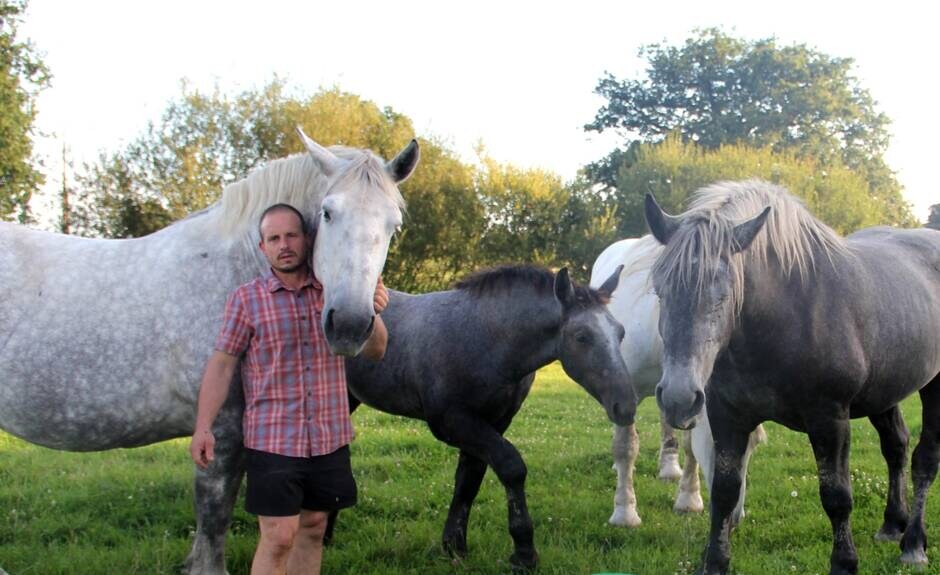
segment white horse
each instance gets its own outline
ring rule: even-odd
[[[314,259],[315,272],[324,287],[323,327],[334,354],[356,355],[372,330],[374,289],[386,259],[389,242],[401,221],[404,202],[396,186],[411,174],[419,158],[415,140],[388,164],[370,151],[337,147],[327,150],[298,131],[309,153],[276,160],[225,188],[219,202],[145,238],[122,240],[83,239],[0,223],[0,428],[27,441],[62,450],[89,451],[138,446],[192,434],[200,376],[220,326],[225,299],[232,290],[269,268],[259,248],[258,217],[272,203],[290,203],[318,227]],[[241,428],[243,398],[237,381],[213,428],[217,439],[214,463],[206,470],[195,470],[197,531],[185,568],[192,574],[224,574],[224,540],[244,467]]]
[[[617,267],[623,265],[620,280],[608,306],[610,313],[625,327],[625,336],[621,343],[621,352],[630,371],[639,402],[653,395],[662,375],[661,363],[663,344],[658,331],[659,301],[649,280],[650,269],[663,247],[651,235],[640,238],[627,238],[608,246],[597,258],[592,269],[591,286],[595,287],[610,277]],[[699,512],[703,510],[698,471],[700,463],[705,474],[706,484],[710,486],[714,471],[714,443],[704,409],[698,423],[685,437],[683,444],[686,455],[685,465],[680,469],[678,463],[678,445],[672,428],[660,416],[661,442],[659,461],[659,478],[666,480],[680,479],[674,510],[678,512]],[[642,524],[637,509],[633,480],[635,461],[640,447],[635,425],[614,427],[612,452],[618,479],[614,500],[614,510],[608,522],[613,525],[635,527]],[[766,435],[761,425],[752,434],[744,462],[745,470],[752,451],[758,443],[766,441]],[[744,514],[745,483],[742,481],[741,494],[733,515],[734,524],[739,523]]]

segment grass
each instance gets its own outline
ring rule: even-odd
[[[0,434],[0,565],[12,575],[45,574],[131,574],[178,573],[190,546],[195,523],[192,507],[192,472],[185,439],[137,449],[85,454],[52,451]],[[615,482],[609,451],[611,429],[601,408],[553,365],[541,371],[532,393],[506,435],[523,454],[529,469],[527,492],[541,564],[539,573],[576,574],[623,572],[639,575],[688,574],[697,566],[708,533],[707,516],[676,516],[671,509],[676,486],[655,480],[659,420],[653,401],[643,402],[637,418],[642,450],[637,462],[636,489],[643,526],[630,530],[607,526]],[[455,562],[440,551],[439,540],[451,494],[457,451],[435,440],[423,423],[362,408],[353,416],[359,438],[353,443],[353,462],[360,490],[360,504],[341,514],[333,545],[325,551],[324,574],[495,574],[508,572],[507,559],[511,552],[504,491],[490,471],[471,515],[468,558]],[[732,572],[742,574],[827,573],[831,540],[829,523],[818,499],[815,467],[807,437],[768,423],[769,444],[761,446],[752,460],[746,519],[733,536]],[[874,429],[864,420],[853,422],[852,468],[855,502],[853,525],[862,573],[905,574],[916,572],[900,565],[896,543],[876,543],[872,537],[880,525],[888,479]],[[240,498],[226,548],[227,566],[232,575],[247,573],[257,537],[255,519],[244,512]],[[904,403],[905,418],[915,440],[920,430],[920,402],[915,398]],[[928,507],[928,529],[940,525],[940,503],[933,488],[933,505]],[[940,560],[933,548],[927,551],[934,559],[927,573],[940,573]]]

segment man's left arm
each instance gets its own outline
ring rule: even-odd
[[[379,361],[384,357],[387,346],[388,336],[387,330],[380,314],[387,307],[389,299],[388,293],[380,277],[377,284],[374,296],[374,307],[376,315],[372,333],[370,337],[366,342],[361,353],[367,359],[374,361]]]

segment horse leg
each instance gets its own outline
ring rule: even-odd
[[[706,575],[725,575],[728,571],[730,560],[730,537],[733,526],[732,514],[740,498],[741,488],[743,480],[743,459],[747,449],[750,430],[736,427],[710,396],[706,401],[711,423],[711,431],[714,438],[714,461],[721,461],[722,465],[712,465],[713,473],[710,495],[710,532],[708,544],[705,550],[702,573]]]
[[[683,475],[683,471],[679,466],[678,442],[675,436],[675,430],[668,424],[662,411],[660,409],[661,442],[659,454],[659,479],[666,481],[674,481],[678,479]]]
[[[835,406],[830,409],[821,409],[806,416],[806,424],[817,465],[819,481],[819,491],[822,504],[831,522],[833,537],[833,544],[830,560],[830,575],[853,575],[857,573],[858,557],[851,533],[850,518],[853,502],[849,465],[850,425],[847,411],[839,406]]]
[[[428,421],[429,426],[437,438],[486,463],[495,473],[506,490],[510,534],[514,542],[515,549],[509,561],[513,569],[532,569],[538,564],[538,555],[534,546],[534,533],[532,521],[528,511],[524,488],[527,471],[525,464],[517,449],[487,422],[469,413],[449,411]]]
[[[608,522],[612,525],[619,526],[636,527],[640,525],[641,521],[636,508],[636,500],[633,482],[636,458],[638,453],[639,441],[635,426],[633,423],[628,426],[614,426],[614,431],[612,443],[612,453],[617,474],[617,483],[614,501],[614,510]]]
[[[455,477],[455,484],[453,497],[449,510],[443,534],[443,547],[447,552],[460,557],[465,556],[467,551],[467,528],[471,507],[479,491],[486,469],[486,464],[479,459],[461,450]]]
[[[714,474],[715,456],[714,442],[711,431],[707,413],[703,413],[696,426],[691,431],[691,447],[694,458],[698,461],[702,468],[705,478],[706,485],[711,489]],[[744,506],[746,495],[747,473],[750,458],[757,445],[766,442],[767,438],[766,433],[762,425],[758,425],[750,434],[747,448],[742,460],[742,475],[740,496],[732,514],[732,527],[739,525],[745,516]]]
[[[767,435],[762,425],[758,425],[749,436],[748,446],[744,455],[742,465],[742,478],[741,489],[738,502],[732,514],[732,526],[735,527],[740,524],[745,515],[744,506],[746,495],[747,477],[747,473],[749,462],[754,450],[759,444],[767,441]]]
[[[219,414],[213,427],[213,433],[216,439],[213,461],[206,470],[196,468],[194,487],[196,522],[196,532],[192,548],[185,562],[184,573],[191,575],[218,575],[225,574],[224,548],[225,536],[229,527],[239,487],[245,468],[245,456],[241,426],[242,408],[226,406]]]
[[[338,517],[339,510],[333,510],[329,512],[327,519],[327,525],[324,532],[323,541],[324,546],[331,544],[333,535]],[[349,413],[352,414],[358,407],[361,403],[351,392],[347,392],[348,397]]]
[[[698,513],[704,511],[704,506],[701,495],[699,475],[698,471],[699,467],[698,461],[693,449],[693,442],[704,440],[700,437],[705,432],[707,436],[707,442],[712,443],[711,433],[707,423],[707,419],[702,418],[707,424],[703,426],[701,421],[691,430],[685,433],[683,439],[683,447],[685,454],[685,461],[673,510],[678,513]]]
[[[897,405],[885,412],[868,417],[879,434],[881,450],[888,467],[889,485],[883,524],[875,536],[876,541],[899,541],[903,534],[909,520],[908,505],[906,495],[906,470],[909,433]]]
[[[927,540],[924,519],[926,500],[929,489],[937,474],[940,457],[940,374],[920,391],[922,403],[922,428],[921,435],[912,457],[912,475],[914,487],[914,499],[912,516],[901,540],[901,559],[903,563],[922,566],[927,564],[928,560],[926,553]]]

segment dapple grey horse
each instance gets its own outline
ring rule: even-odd
[[[382,315],[390,335],[384,360],[376,362],[361,358],[347,360],[347,378],[352,409],[361,402],[383,411],[426,421],[435,437],[460,450],[454,492],[443,534],[444,549],[459,555],[465,554],[469,514],[488,466],[493,469],[506,491],[509,514],[509,530],[515,545],[510,565],[527,568],[537,564],[532,522],[528,512],[525,492],[526,466],[519,452],[503,435],[531,389],[536,370],[558,359],[566,373],[604,407],[610,420],[621,425],[632,424],[637,401],[618,347],[624,331],[603,305],[617,284],[619,268],[598,291],[572,284],[564,268],[557,273],[530,266],[508,266],[480,272],[458,283],[455,290],[419,295],[390,291],[390,303]]]
[[[729,572],[731,516],[742,481],[742,461],[750,433],[761,421],[772,420],[808,434],[817,462],[821,502],[832,524],[833,542],[830,563],[831,575],[857,574],[858,560],[849,522],[853,504],[849,465],[850,418],[868,417],[878,431],[890,475],[887,503],[879,538],[900,540],[902,563],[927,564],[924,516],[927,494],[937,472],[940,455],[940,231],[871,228],[841,238],[783,189],[761,181],[717,184],[697,192],[690,211],[676,218],[663,213],[651,195],[646,198],[646,216],[653,234],[666,247],[653,266],[653,285],[661,300],[660,332],[664,342],[663,375],[656,391],[657,401],[671,424],[682,429],[692,425],[705,405],[716,447],[716,466],[711,493],[711,531],[701,571],[709,575]],[[909,435],[897,403],[919,390],[923,412],[921,437],[911,459],[914,490],[913,513],[907,507],[905,470]]]
[[[401,222],[403,201],[396,185],[411,174],[419,157],[415,140],[388,164],[369,151],[345,148],[323,148],[300,133],[309,153],[274,161],[225,188],[219,202],[144,238],[120,240],[84,239],[0,223],[0,429],[39,445],[65,450],[90,451],[139,446],[192,433],[200,377],[221,322],[227,293],[269,267],[258,247],[258,217],[267,206],[280,202],[292,204],[311,221],[320,220],[313,266],[324,287],[324,330],[333,353],[355,355],[370,333],[374,315],[373,294],[393,233]],[[224,540],[243,471],[241,424],[243,400],[238,382],[213,427],[216,438],[215,461],[206,471],[196,469],[195,488],[197,531],[185,568],[192,574],[224,574]]]

